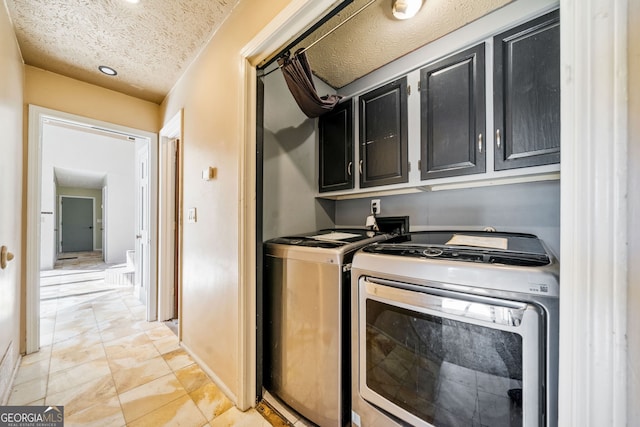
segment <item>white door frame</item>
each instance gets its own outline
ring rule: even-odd
[[[626,393],[627,356],[626,335],[627,260],[626,247],[627,136],[626,72],[627,0],[560,0],[561,18],[562,108],[561,114],[562,130],[561,235],[560,384],[559,425],[626,425],[627,398]],[[292,0],[286,8],[241,51],[241,72],[244,76],[243,103],[240,134],[244,136],[239,158],[240,205],[239,268],[239,330],[242,335],[239,340],[239,364],[238,407],[243,410],[252,405],[256,383],[255,305],[256,285],[255,269],[256,87],[256,66],[332,5],[332,1]]]
[[[181,243],[175,241],[175,227],[181,227],[180,218],[175,218],[175,176],[176,172],[175,155],[175,139],[182,141],[182,126],[183,110],[181,110],[160,130],[159,171],[159,212],[158,225],[159,235],[158,240],[159,244],[158,261],[158,321],[169,320],[176,317],[180,318],[180,313],[174,313],[174,309],[175,247]],[[182,287],[178,284],[179,292]]]
[[[153,320],[156,312],[156,294],[157,212],[157,148],[157,134],[46,108],[34,105],[29,105],[28,132],[26,213],[25,278],[26,297],[25,306],[25,350],[28,355],[39,350],[40,275],[40,239],[42,152],[43,127],[45,120],[51,119],[68,122],[81,127],[94,127],[104,130],[148,140],[150,145],[151,183],[151,259],[149,277],[152,284],[149,288],[148,320]]]
[[[241,94],[243,118],[240,122],[239,134],[243,135],[244,141],[239,150],[239,171],[238,180],[240,184],[239,211],[240,211],[238,260],[239,288],[238,328],[240,335],[238,342],[238,363],[237,406],[244,411],[255,404],[256,384],[256,268],[256,126],[256,66],[320,16],[340,1],[334,0],[292,0],[267,26],[241,50],[240,74],[244,76],[244,83]]]
[[[638,403],[630,400],[627,390],[628,355],[627,348],[627,261],[628,240],[627,217],[628,73],[627,68],[628,0],[560,0],[561,40],[561,242],[559,396],[559,426],[627,426],[627,408]]]
[[[101,189],[102,195],[102,209],[101,224],[100,224],[102,236],[102,260],[105,261],[105,257],[107,252],[107,241],[106,237],[107,233],[107,226],[108,222],[107,211],[108,200],[107,198],[108,188],[108,184],[104,184]]]

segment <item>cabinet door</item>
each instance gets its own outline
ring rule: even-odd
[[[498,35],[494,39],[494,89],[495,169],[500,170],[556,163],[560,162],[560,31],[558,10]]]
[[[486,167],[484,138],[485,132],[485,45],[481,44],[465,51],[434,63],[421,70],[421,179],[426,179],[455,176],[485,172]]]
[[[404,183],[408,181],[407,92],[407,79],[405,77],[380,87],[360,96],[359,100],[360,106],[360,186],[364,188],[381,185]]]
[[[352,100],[347,100],[338,105],[334,110],[321,116],[318,123],[319,131],[319,191],[324,192],[349,189],[353,188],[353,116]]]

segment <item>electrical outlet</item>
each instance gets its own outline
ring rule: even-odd
[[[380,199],[375,199],[371,200],[371,213],[374,214],[380,214],[381,210],[381,203]]]

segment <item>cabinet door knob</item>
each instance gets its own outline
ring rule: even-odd
[[[496,132],[496,144],[498,149],[500,149],[501,145],[501,138],[500,129],[497,129]]]
[[[351,160],[348,164],[347,168],[347,172],[350,177],[352,174],[352,170],[351,172],[352,167],[352,163]]]
[[[481,132],[478,136],[478,149],[480,153],[482,153],[483,147],[482,133]]]

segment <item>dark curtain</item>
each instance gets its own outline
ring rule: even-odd
[[[327,112],[331,111],[342,97],[338,95],[327,95],[320,97],[317,93],[312,78],[312,72],[305,53],[300,49],[291,57],[287,54],[278,59],[278,63],[291,93],[302,111],[310,118],[316,118]]]

